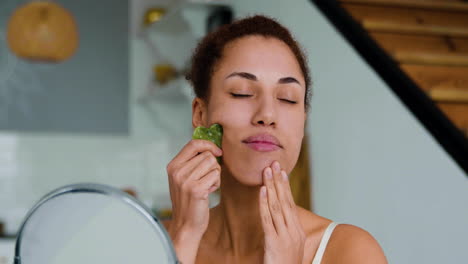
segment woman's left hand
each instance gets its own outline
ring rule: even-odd
[[[296,206],[293,199],[288,178],[286,172],[280,169],[279,162],[274,161],[271,167],[267,167],[263,172],[264,186],[261,187],[259,201],[260,211],[265,238],[265,244],[264,263],[272,264],[273,263],[302,263],[304,252],[305,234],[297,216]]]

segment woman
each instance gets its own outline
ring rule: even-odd
[[[191,140],[167,166],[173,210],[173,219],[164,223],[172,239],[179,260],[184,263],[313,263],[386,263],[384,255],[376,240],[367,232],[353,225],[341,224],[337,226],[330,220],[294,205],[287,177],[297,162],[303,138],[309,100],[310,80],[305,58],[289,31],[272,19],[262,16],[253,16],[222,27],[204,38],[199,44],[192,58],[192,68],[188,78],[192,83],[196,96],[192,105],[192,117],[193,127],[202,126],[208,127],[215,123],[221,124],[224,131],[221,150],[213,143],[203,140]],[[208,194],[217,190],[221,188],[220,204],[209,210]],[[216,157],[222,157],[222,166],[217,162]]]

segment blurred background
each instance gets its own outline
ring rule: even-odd
[[[311,107],[307,124],[307,136],[292,182],[296,202],[318,214],[338,222],[356,225],[367,230],[379,241],[390,263],[467,263],[468,254],[465,248],[468,243],[468,178],[462,167],[352,46],[325,16],[314,1],[300,0],[289,1],[271,0],[202,1],[192,0],[167,1],[157,0],[61,0],[51,1],[1,0],[0,8],[0,264],[11,262],[15,234],[29,208],[46,193],[63,185],[80,182],[105,183],[122,189],[134,195],[162,217],[169,217],[171,205],[165,166],[191,137],[191,88],[182,76],[189,65],[189,57],[198,40],[213,29],[234,19],[260,13],[273,17],[290,29],[307,54],[313,81]],[[468,3],[456,0],[390,0],[344,1],[342,6],[397,63],[465,137],[468,130],[468,31]],[[214,194],[212,204],[218,201]]]

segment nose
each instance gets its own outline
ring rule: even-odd
[[[253,125],[258,126],[258,125],[263,126],[276,126],[277,119],[276,110],[274,106],[274,99],[268,98],[263,98],[259,103],[252,121]]]

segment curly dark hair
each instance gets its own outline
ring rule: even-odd
[[[185,78],[190,81],[193,87],[196,96],[205,100],[209,99],[210,81],[215,69],[216,64],[221,60],[224,47],[231,41],[247,36],[256,35],[275,38],[282,41],[287,44],[295,56],[301,69],[305,82],[306,89],[304,103],[306,112],[309,108],[310,88],[309,88],[311,81],[306,57],[299,44],[292,36],[289,30],[272,18],[261,15],[256,15],[241,19],[220,27],[216,30],[206,35],[198,44],[193,54],[191,61],[191,66]]]

